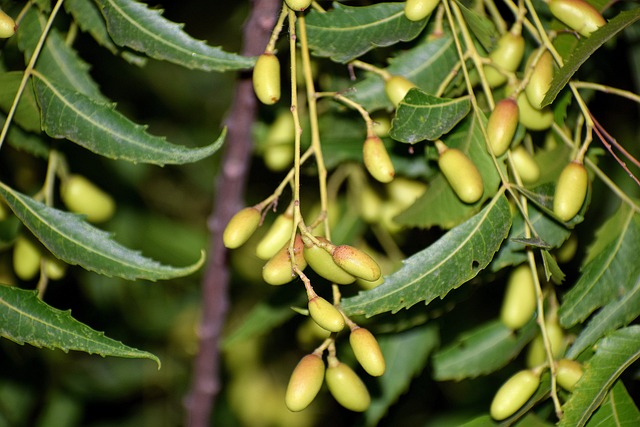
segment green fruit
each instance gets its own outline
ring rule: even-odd
[[[497,392],[491,404],[490,411],[492,418],[499,421],[507,418],[512,415],[528,401],[538,388],[540,381],[540,377],[539,373],[529,370],[524,370],[518,372],[508,379],[500,388]]]
[[[303,410],[314,400],[322,385],[325,373],[325,366],[321,357],[313,353],[303,357],[299,362],[292,373],[286,390],[285,399],[285,403],[288,409],[295,412]]]
[[[405,209],[414,204],[415,201],[425,193],[427,189],[427,185],[423,182],[402,177],[397,177],[386,186],[387,193],[392,201],[402,209]]]
[[[520,34],[515,34],[511,32],[506,32],[498,41],[496,47],[489,55],[492,63],[484,67],[485,78],[491,87],[495,87],[504,84],[507,80],[507,76],[501,71],[512,72],[517,70],[524,54],[525,40]]]
[[[316,295],[309,300],[308,305],[309,313],[312,318],[318,325],[327,330],[333,332],[339,332],[344,328],[345,322],[342,313],[332,304],[323,298]]]
[[[377,135],[369,135],[366,139],[363,145],[363,158],[365,166],[370,174],[377,180],[384,183],[390,182],[393,180],[395,173],[394,167],[382,140]]]
[[[289,8],[295,11],[303,11],[307,9],[311,4],[313,0],[285,0],[286,3]]]
[[[329,252],[321,247],[317,246],[312,243],[310,243],[304,247],[304,257],[310,267],[318,274],[333,283],[341,285],[349,284],[354,282],[356,278],[337,265]],[[330,243],[327,239],[321,236],[314,236],[320,241],[326,244]]]
[[[545,325],[551,348],[551,352],[554,359],[561,357],[565,351],[565,345],[564,332],[556,320],[546,320]],[[526,357],[526,367],[533,368],[543,365],[547,360],[546,352],[544,346],[544,342],[541,334],[538,334],[528,346]]]
[[[512,98],[505,98],[498,102],[489,117],[486,129],[489,145],[496,157],[500,156],[506,152],[510,145],[518,125],[519,111],[516,101]]]
[[[310,317],[306,317],[305,319],[296,330],[296,338],[298,343],[303,348],[314,348],[320,342],[330,337],[331,332],[321,327]]]
[[[44,272],[49,279],[54,280],[58,280],[62,279],[65,275],[67,267],[66,263],[56,258],[50,257],[46,257],[44,260]]]
[[[334,262],[348,273],[356,277],[364,279],[368,281],[374,281],[380,278],[381,272],[379,265],[370,256],[356,248],[346,245],[341,245],[333,248],[331,255],[333,258]]]
[[[561,21],[566,25],[583,36],[588,37],[599,28],[606,24],[606,22],[600,13],[590,4],[582,0],[550,0],[548,3],[549,8],[554,17]]]
[[[586,169],[583,164],[576,161],[573,161],[566,166],[561,173],[556,186],[553,203],[553,212],[563,221],[569,221],[581,210],[586,198],[588,186],[588,174]]]
[[[567,391],[573,392],[576,384],[579,381],[583,374],[582,364],[574,360],[562,359],[557,362],[556,380],[558,384]]]
[[[262,275],[264,281],[269,284],[275,286],[283,285],[292,281],[296,276],[293,270],[289,252],[289,243],[287,243],[263,266]],[[294,263],[300,270],[304,270],[307,264],[303,255],[303,245],[301,237],[297,234],[294,244]]]
[[[394,106],[397,107],[404,98],[411,88],[417,87],[416,85],[404,77],[398,75],[394,75],[385,81],[385,92],[387,96]]]
[[[435,8],[440,4],[440,0],[406,0],[404,10],[405,15],[409,20],[414,21],[420,21],[424,19],[432,13]]]
[[[281,95],[280,80],[280,64],[278,59],[273,53],[264,53],[258,57],[253,72],[253,83],[254,91],[258,99],[263,103],[267,105],[275,104],[279,100]]]
[[[70,211],[86,215],[86,219],[91,222],[97,223],[106,221],[112,217],[115,211],[115,201],[110,195],[99,188],[83,176],[77,175],[71,175],[62,183],[61,190],[61,199]]]
[[[534,108],[539,109],[544,98],[550,86],[553,76],[554,71],[553,66],[554,62],[551,54],[548,50],[544,50],[530,75],[529,80],[525,88],[525,93],[529,102]],[[532,53],[529,58],[534,58],[537,53]]]
[[[474,163],[461,151],[455,148],[448,148],[440,152],[438,163],[441,171],[458,197],[464,202],[469,204],[477,202],[482,197],[484,190],[482,178]]]
[[[531,105],[525,93],[521,92],[517,97],[517,104],[520,112],[519,117],[520,123],[528,129],[534,131],[538,131],[548,129],[553,123],[554,119],[553,110],[548,106],[541,109],[538,109]]]
[[[376,376],[380,376],[384,374],[386,366],[385,360],[377,341],[371,332],[365,328],[357,327],[351,331],[349,339],[351,347],[354,353],[356,358],[360,364],[369,375]]]
[[[528,264],[522,264],[514,269],[510,275],[508,281],[505,295],[503,301],[500,318],[503,324],[511,329],[515,330],[524,326],[531,318],[535,312],[537,300],[532,272]]]
[[[13,268],[17,277],[22,280],[31,280],[37,275],[40,270],[42,256],[40,250],[36,244],[24,236],[20,235],[15,242],[13,250]]]
[[[0,38],[8,38],[14,35],[16,31],[17,26],[14,20],[8,15],[4,11],[0,10]]]
[[[371,187],[367,185],[359,193],[360,201],[359,208],[360,216],[366,223],[379,223],[381,216],[381,209],[384,202],[381,196]]]
[[[329,391],[339,404],[350,410],[358,412],[363,412],[368,409],[371,399],[368,390],[362,381],[354,371],[347,365],[335,360],[334,362],[330,361],[325,376],[326,381]]]
[[[266,234],[262,238],[256,247],[256,255],[262,259],[267,260],[273,257],[291,238],[293,230],[293,217],[288,213],[286,212],[277,216],[274,222],[270,227]]]
[[[540,168],[535,159],[523,145],[520,145],[511,151],[511,156],[514,167],[519,176],[524,183],[535,183],[539,178],[541,173]]]
[[[253,234],[259,225],[261,220],[261,214],[259,210],[254,207],[246,207],[235,214],[228,223],[223,233],[223,242],[225,246],[230,249],[234,249],[243,245]]]

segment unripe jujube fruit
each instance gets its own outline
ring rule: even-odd
[[[256,255],[262,259],[267,260],[274,256],[290,239],[293,231],[293,217],[287,212],[277,216],[267,232],[262,238],[256,247]]]
[[[507,76],[502,71],[513,72],[517,70],[524,54],[525,41],[521,34],[516,34],[512,32],[507,32],[498,40],[496,48],[488,55],[492,62],[484,67],[485,78],[491,87],[495,87],[504,84],[507,80]]]
[[[46,257],[44,260],[44,272],[49,279],[54,280],[58,280],[64,277],[67,268],[67,264],[63,261],[56,258],[50,257]]]
[[[349,284],[354,282],[356,278],[337,265],[330,253],[322,248],[311,243],[304,246],[304,256],[308,264],[316,273],[333,283],[344,285]],[[326,244],[330,244],[330,242],[325,238],[321,236],[314,236],[320,241]]]
[[[564,332],[556,319],[548,319],[545,323],[547,334],[550,344],[551,352],[554,359],[561,357],[565,351],[565,341]],[[533,368],[542,365],[547,361],[547,357],[545,349],[542,335],[538,334],[528,346],[526,357],[526,367]]]
[[[572,161],[566,166],[561,173],[556,186],[553,203],[553,212],[563,221],[569,221],[579,212],[586,198],[588,186],[588,174],[586,169],[583,164],[576,161]]]
[[[340,311],[332,304],[325,299],[316,295],[309,300],[308,305],[309,313],[311,317],[318,325],[327,330],[333,332],[340,332],[344,327],[345,323],[344,318]]]
[[[239,247],[247,241],[255,231],[259,225],[261,220],[261,213],[256,207],[246,207],[236,213],[231,219],[225,228],[223,235],[223,242],[225,246],[230,249],[234,249]]]
[[[285,403],[288,409],[295,412],[303,410],[314,400],[322,385],[325,373],[325,366],[321,356],[312,353],[303,357],[299,362],[292,373],[286,390],[285,399]]]
[[[276,118],[270,126],[265,137],[263,156],[263,160],[266,166],[271,170],[277,172],[285,170],[291,166],[294,158],[295,127],[293,117],[290,111],[283,109],[277,113]]]
[[[481,198],[484,191],[483,182],[481,175],[473,162],[461,151],[455,148],[447,148],[440,152],[438,163],[441,171],[458,197],[464,202],[469,204],[477,202]]]
[[[367,137],[363,145],[363,158],[365,166],[368,171],[374,178],[380,182],[387,183],[393,180],[395,173],[394,167],[382,140],[374,134]]]
[[[386,367],[385,360],[378,343],[373,334],[367,329],[361,327],[357,327],[351,331],[349,339],[351,347],[354,353],[356,358],[360,364],[369,375],[376,376],[380,376],[384,374]]]
[[[519,110],[516,101],[512,98],[505,98],[498,102],[489,117],[486,130],[488,138],[489,144],[495,156],[498,157],[505,153],[509,147],[517,129],[519,116]]]
[[[411,88],[417,87],[416,85],[404,77],[398,75],[394,75],[385,81],[385,91],[387,96],[394,106],[397,107],[404,98]]]
[[[416,180],[402,177],[398,177],[386,186],[386,190],[391,200],[403,209],[404,209],[410,206],[427,191],[427,185],[423,182]]]
[[[295,11],[303,11],[307,9],[310,5],[312,2],[312,0],[285,0],[286,3],[289,8]]]
[[[61,185],[61,199],[70,211],[86,215],[86,219],[91,222],[97,223],[106,221],[112,217],[115,211],[115,202],[112,197],[83,176],[71,174]]]
[[[531,183],[535,182],[539,179],[541,171],[539,166],[535,159],[523,145],[519,145],[511,151],[511,157],[515,169],[521,179],[525,183]]]
[[[42,256],[40,250],[36,244],[29,239],[21,235],[16,238],[13,250],[13,268],[17,277],[22,280],[31,280],[39,273]]]
[[[14,35],[16,30],[16,25],[14,19],[7,15],[4,11],[0,10],[0,38],[8,38]]]
[[[287,242],[263,267],[262,274],[263,280],[268,284],[276,286],[283,285],[292,281],[295,276],[292,266],[289,251],[289,243]],[[307,264],[303,254],[303,247],[304,245],[300,236],[296,234],[293,251],[295,259],[294,260],[295,265],[301,270],[305,269]]]
[[[556,374],[557,373],[556,379],[558,384],[567,391],[573,392],[576,384],[583,375],[582,365],[578,362],[574,360],[562,359],[557,362],[556,368],[557,368]]]
[[[431,14],[441,1],[439,0],[406,0],[404,10],[405,15],[409,20],[414,21],[420,21],[424,19]]]
[[[368,390],[362,381],[354,371],[347,365],[336,360],[332,362],[330,359],[329,366],[326,371],[325,377],[328,388],[333,397],[344,407],[350,410],[358,412],[362,412],[369,408],[371,400]]]
[[[499,421],[507,418],[517,412],[533,395],[539,386],[540,380],[540,375],[537,371],[527,370],[523,370],[518,372],[508,379],[500,388],[497,392],[491,404],[490,411],[492,418]]]
[[[521,92],[517,97],[517,103],[519,110],[519,120],[522,125],[528,129],[534,131],[538,131],[548,129],[553,123],[554,119],[553,110],[548,106],[541,109],[535,108],[529,101],[525,93]]]
[[[534,282],[531,269],[528,264],[522,264],[514,269],[510,274],[501,310],[501,320],[504,325],[514,330],[521,328],[530,320],[536,309],[536,295]]]
[[[378,264],[368,255],[359,249],[346,245],[341,245],[333,248],[331,254],[335,263],[351,275],[370,281],[376,281],[381,275],[381,270]]]
[[[255,94],[262,103],[269,105],[276,103],[280,98],[281,94],[280,83],[280,64],[277,56],[271,53],[264,53],[258,57],[254,67],[252,80]]]
[[[531,74],[528,82],[525,88],[525,94],[532,107],[539,109],[541,108],[541,104],[548,90],[553,79],[553,59],[551,54],[546,48],[539,58]],[[532,53],[529,58],[534,58],[537,53]]]
[[[582,0],[550,0],[548,3],[549,8],[554,17],[561,21],[566,25],[583,36],[588,37],[599,28],[606,24],[606,22],[600,13],[590,4]]]

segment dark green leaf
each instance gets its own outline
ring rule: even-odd
[[[556,260],[550,253],[548,250],[541,250],[545,275],[547,281],[552,280],[555,284],[560,284],[564,281],[565,277],[564,273],[559,266]]]
[[[338,62],[348,62],[377,47],[392,45],[400,41],[408,41],[418,36],[426,24],[427,20],[413,22],[407,19],[404,14],[404,3],[381,3],[369,6],[355,7],[334,3],[334,9],[324,13],[313,10],[307,15],[306,22],[309,48],[318,56],[329,57]]]
[[[31,85],[27,84],[20,100],[13,119],[20,127],[28,131],[35,132],[40,132],[41,128],[39,119],[40,111]],[[22,79],[23,73],[18,71],[0,73],[0,108],[4,111],[8,113],[13,103]],[[6,116],[2,115],[2,120],[3,124]]]
[[[465,22],[486,51],[489,52],[493,49],[497,41],[500,37],[500,35],[492,21],[486,16],[480,14],[476,11],[465,7],[461,2],[456,0],[456,4],[460,9],[465,19]]]
[[[624,385],[621,381],[617,381],[606,397],[602,404],[587,423],[587,427],[621,427],[626,426],[631,427],[640,425],[640,412]]]
[[[0,285],[0,336],[11,340],[21,345],[27,343],[37,347],[44,347],[52,349],[60,349],[64,351],[75,350],[105,356],[110,356],[126,358],[146,358],[155,361],[160,369],[161,364],[159,359],[153,354],[132,348],[105,336],[103,332],[98,332],[71,317],[70,311],[63,311],[53,308],[37,298],[37,292],[4,285]]]
[[[199,269],[204,261],[204,253],[194,265],[179,268],[165,265],[151,259],[143,257],[137,252],[126,248],[111,240],[109,234],[92,226],[81,219],[81,216],[49,207],[0,183],[0,194],[15,214],[42,243],[50,251],[57,257],[69,264],[81,266],[86,269],[108,276],[115,276],[131,280],[140,279],[152,280],[167,279],[189,275]]]
[[[475,216],[450,231],[429,247],[405,260],[403,267],[398,271],[385,278],[385,282],[376,288],[342,300],[342,307],[348,315],[361,314],[369,316],[389,311],[396,312],[403,308],[407,308],[421,301],[428,303],[437,297],[443,297],[451,290],[457,288],[477,275],[491,260],[509,231],[511,223],[509,204],[505,196],[501,193],[496,195],[489,205]]]

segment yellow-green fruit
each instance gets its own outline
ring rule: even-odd
[[[256,255],[262,259],[267,260],[274,256],[291,238],[293,230],[293,219],[291,215],[286,212],[278,216],[267,232],[256,246]]]
[[[235,214],[228,223],[223,233],[223,242],[225,246],[230,249],[234,249],[239,247],[247,241],[255,231],[259,225],[261,220],[261,214],[259,210],[254,207],[246,207]]]
[[[590,4],[582,0],[550,0],[548,3],[549,8],[554,17],[561,21],[566,25],[583,36],[588,37],[599,28],[603,26],[606,22],[600,13]]]
[[[63,183],[61,187],[61,199],[70,211],[86,215],[88,221],[96,223],[103,222],[111,218],[115,211],[115,201],[110,195],[99,188],[86,178],[80,175],[70,175]]]
[[[403,209],[413,205],[415,201],[425,193],[427,189],[427,185],[423,182],[402,177],[397,177],[390,183],[386,187],[387,194],[389,195],[390,199]]]
[[[263,154],[263,160],[268,169],[275,172],[280,172],[290,167],[294,158],[294,147],[290,144],[280,144],[276,145],[270,145],[265,147]]]
[[[369,255],[358,249],[348,245],[341,245],[333,248],[331,255],[335,263],[351,275],[370,281],[374,281],[381,277],[381,270],[378,264]]]
[[[358,412],[362,412],[368,409],[371,399],[368,390],[362,381],[354,371],[347,365],[337,361],[333,363],[330,362],[325,375],[326,382],[329,390],[332,395],[340,405],[350,410]]]
[[[321,327],[310,317],[306,317],[305,319],[296,330],[296,339],[302,348],[314,348],[321,342],[330,336],[331,332]]]
[[[308,305],[309,313],[311,317],[318,325],[327,330],[333,332],[338,332],[342,330],[345,324],[343,315],[340,312],[335,306],[323,298],[316,295],[309,300]]]
[[[525,44],[524,38],[519,34],[515,34],[511,32],[506,32],[498,41],[496,47],[488,56],[491,60],[491,64],[485,66],[484,71],[486,79],[491,87],[495,87],[504,84],[507,80],[507,76],[501,71],[512,72],[516,71],[523,57]]]
[[[13,268],[17,277],[22,280],[31,280],[37,275],[40,270],[40,265],[42,256],[39,249],[36,244],[29,239],[23,236],[18,236],[14,245],[13,252]]]
[[[438,164],[441,171],[458,197],[464,202],[469,204],[477,202],[482,196],[484,191],[483,182],[481,175],[473,162],[461,151],[455,148],[449,148],[440,153]]]
[[[559,263],[567,263],[573,259],[577,251],[578,247],[578,239],[575,234],[571,234],[567,240],[557,249],[555,254],[556,258]]]
[[[531,183],[536,182],[539,178],[541,173],[540,168],[535,159],[523,145],[520,145],[511,151],[511,156],[514,167],[519,176],[524,183]]]
[[[365,166],[370,174],[377,180],[384,183],[390,182],[393,180],[395,173],[394,167],[382,140],[377,135],[369,135],[366,139],[363,145],[363,158]]]
[[[354,353],[356,358],[360,364],[369,375],[376,376],[380,376],[384,374],[386,367],[385,360],[378,343],[376,339],[370,331],[364,328],[357,327],[351,331],[349,339],[351,347]]]
[[[48,257],[44,259],[44,271],[47,277],[52,280],[59,280],[65,276],[67,265],[65,262],[53,257]]]
[[[514,269],[510,274],[501,310],[501,320],[504,325],[514,330],[518,329],[525,325],[532,317],[536,309],[536,295],[534,282],[531,269],[528,264],[522,264]]]
[[[508,379],[500,388],[497,392],[491,404],[490,411],[492,418],[499,421],[507,418],[512,415],[526,403],[536,391],[539,385],[540,379],[539,373],[529,370],[523,370],[518,372]]]
[[[304,257],[310,267],[318,274],[333,283],[341,285],[349,284],[354,282],[356,278],[352,275],[336,264],[331,254],[324,249],[311,243],[304,246]],[[327,244],[330,242],[327,239],[321,236],[314,236],[320,241]]]
[[[561,357],[565,351],[565,345],[564,332],[556,320],[548,320],[545,325],[551,348],[551,352],[554,359]],[[526,358],[526,367],[533,368],[542,365],[547,361],[547,358],[543,339],[541,334],[538,334],[528,346]]]
[[[313,353],[303,357],[299,362],[292,373],[286,390],[285,399],[285,403],[288,409],[295,412],[303,410],[313,401],[320,389],[324,380],[325,366],[321,357]]]
[[[360,215],[363,220],[368,223],[379,223],[381,216],[381,210],[384,202],[380,195],[372,188],[367,185],[359,192],[360,202]]]
[[[553,203],[553,212],[563,221],[569,221],[579,212],[586,198],[588,183],[588,174],[586,168],[579,162],[573,161],[566,166],[561,173],[556,186]]]
[[[410,89],[416,87],[416,85],[404,77],[398,75],[394,75],[385,81],[385,91],[387,96],[394,106],[397,107],[404,98]]]
[[[254,91],[258,99],[263,103],[267,105],[271,105],[275,103],[279,100],[281,95],[280,80],[280,64],[278,59],[274,54],[268,53],[264,53],[258,57],[253,72],[253,83]]]
[[[538,131],[548,129],[553,124],[554,118],[552,109],[548,106],[541,109],[538,109],[532,106],[524,92],[521,92],[517,98],[517,103],[519,110],[519,122],[528,129],[534,131]]]
[[[374,120],[373,126],[373,130],[376,135],[381,138],[387,137],[391,128],[391,121],[388,115],[386,113],[383,115],[379,114],[372,116],[373,122]]]
[[[424,19],[431,14],[441,1],[439,0],[406,0],[405,5],[404,11],[405,15],[409,20],[414,21],[420,21]]]
[[[518,125],[519,115],[519,110],[516,101],[512,98],[505,98],[498,102],[489,117],[486,129],[489,145],[495,156],[499,157],[507,151],[515,134]]]
[[[4,11],[0,10],[0,38],[8,38],[14,35],[16,31],[16,25],[14,20],[8,15]]]
[[[307,9],[310,5],[312,2],[312,0],[285,0],[286,3],[289,8],[295,11],[303,11]]]
[[[529,102],[534,108],[539,109],[541,108],[541,104],[550,86],[553,76],[553,59],[551,53],[545,49],[532,71],[528,82],[525,88],[525,93]],[[534,53],[529,56],[532,59],[538,54]]]
[[[583,374],[582,364],[574,360],[562,359],[557,362],[557,375],[556,380],[561,387],[568,391],[573,392],[576,384],[579,381]]]
[[[294,143],[295,133],[293,117],[289,110],[282,110],[277,114],[276,118],[270,126],[266,135],[263,154],[263,160],[266,166],[271,170],[277,172],[285,170],[291,166],[294,158]]]
[[[292,281],[295,276],[292,266],[289,251],[289,245],[287,242],[272,258],[267,261],[263,268],[262,273],[263,280],[268,284],[276,286],[283,285]],[[303,255],[303,246],[302,239],[297,234],[294,244],[294,263],[300,270],[304,270],[307,264]]]

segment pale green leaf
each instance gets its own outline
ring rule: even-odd
[[[329,57],[338,62],[348,62],[377,47],[388,46],[401,41],[408,41],[418,36],[426,24],[427,20],[413,22],[407,19],[404,14],[404,3],[381,3],[369,6],[353,7],[334,2],[334,8],[324,13],[313,10],[307,15],[306,22],[309,47],[316,56]]]
[[[640,412],[624,385],[621,381],[617,381],[606,397],[601,406],[593,415],[586,425],[588,427],[632,427],[640,425]]]
[[[452,229],[430,246],[405,260],[401,269],[385,278],[385,282],[376,288],[342,300],[342,307],[348,315],[362,314],[369,316],[389,311],[396,312],[403,308],[407,308],[421,301],[429,302],[438,297],[442,298],[450,291],[462,285],[474,277],[487,266],[506,237],[511,224],[510,208],[506,198],[501,192],[480,212],[462,224]]]
[[[144,53],[150,57],[174,63],[190,69],[197,69],[207,71],[222,71],[252,68],[255,59],[227,52],[218,47],[212,47],[201,41],[193,38],[183,31],[183,26],[170,21],[162,16],[162,10],[149,8],[146,4],[130,0],[96,0],[106,20],[108,31],[115,43],[120,46],[125,46]]]
[[[593,413],[605,400],[608,392],[622,373],[640,358],[640,326],[636,325],[615,331],[600,341],[594,356],[585,364],[583,376],[577,383],[574,391],[569,399],[563,406],[564,416],[559,423],[559,427],[581,427],[585,425]]]
[[[132,162],[149,163],[158,165],[191,163],[212,155],[221,147],[225,136],[225,132],[212,144],[204,147],[194,148],[171,144],[163,138],[150,135],[146,132],[146,126],[137,125],[116,111],[114,105],[101,102],[90,98],[83,94],[69,89],[52,80],[41,78],[34,78],[36,95],[42,111],[42,127],[49,136],[56,138],[65,138],[105,157],[127,160]]]
[[[153,354],[130,347],[105,336],[103,332],[99,332],[76,320],[72,317],[69,311],[62,311],[52,307],[37,298],[37,292],[4,285],[0,285],[0,336],[22,345],[26,343],[41,348],[60,349],[64,351],[75,350],[105,356],[110,356],[126,358],[146,358],[155,361],[160,369],[161,364],[159,359]]]
[[[176,267],[164,265],[154,260],[144,257],[140,253],[121,246],[110,238],[109,234],[83,221],[81,216],[50,207],[12,189],[0,182],[0,194],[6,203],[21,221],[42,243],[50,251],[57,257],[69,264],[81,266],[86,269],[108,276],[115,276],[130,280],[143,279],[150,280],[167,279],[189,275],[199,269],[204,261],[204,253],[195,264],[185,267]]]
[[[459,337],[451,344],[435,353],[433,359],[433,376],[437,381],[458,380],[466,378],[473,378],[491,373],[505,366],[518,355],[524,346],[532,340],[538,330],[535,321],[531,321],[524,327],[517,331],[513,331],[506,327],[498,319],[476,327]]]
[[[32,132],[40,132],[41,128],[39,119],[40,111],[31,85],[27,85],[18,104],[13,120],[16,123],[25,130]],[[22,79],[23,73],[19,71],[12,71],[0,73],[0,107],[4,112],[8,112],[13,103]],[[2,115],[2,121],[4,122],[5,115]]]
[[[460,427],[493,427],[497,425],[493,420],[490,415],[482,415],[469,421],[461,425]]]
[[[468,97],[453,99],[435,97],[415,88],[409,91],[398,107],[390,132],[390,136],[398,141],[412,144],[424,140],[437,140],[452,129],[469,113],[471,104]]]

